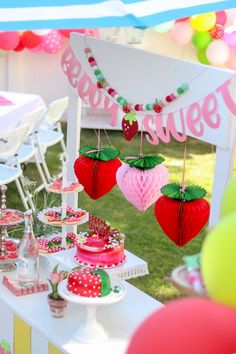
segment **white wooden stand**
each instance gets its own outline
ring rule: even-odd
[[[118,92],[130,102],[148,103],[153,102],[154,97],[161,99],[172,92],[183,83],[189,83],[190,89],[186,94],[165,108],[165,115],[183,108],[183,113],[192,103],[200,101],[233,76],[232,72],[185,61],[151,53],[125,46],[103,41],[73,33],[70,40],[70,45],[83,70],[96,85],[96,80],[84,52],[84,47],[90,47],[101,69],[107,80]],[[232,172],[236,131],[236,118],[230,114],[222,98],[218,96],[218,111],[222,117],[219,129],[211,129],[203,120],[198,124],[203,124],[204,134],[198,139],[216,146],[216,160],[209,226],[211,227],[219,221],[221,200],[224,191]],[[77,90],[70,87],[67,140],[67,152],[70,157],[69,169],[69,178],[73,173],[73,164],[79,147],[80,137],[81,105],[77,96]],[[234,78],[231,85],[232,95],[236,97]],[[177,132],[182,132],[180,121],[176,121]],[[188,128],[185,133],[189,136],[194,136]],[[200,127],[196,123],[196,129]],[[165,119],[162,126],[165,126]]]

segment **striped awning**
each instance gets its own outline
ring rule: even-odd
[[[200,13],[227,9],[236,7],[236,0],[122,0],[55,0],[2,0],[0,3],[0,30],[50,29],[55,28],[70,28],[121,27],[151,27],[157,24]]]

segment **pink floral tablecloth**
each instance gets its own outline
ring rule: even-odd
[[[26,114],[38,107],[43,106],[46,108],[45,104],[43,100],[40,96],[31,94],[11,92],[4,91],[0,91],[0,133],[8,131],[15,128],[22,117]]]

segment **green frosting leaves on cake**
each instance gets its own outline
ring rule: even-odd
[[[110,278],[107,272],[102,269],[98,269],[91,272],[92,274],[96,274],[100,276],[101,282],[101,295],[99,296],[103,297],[106,296],[110,294],[112,290],[111,285]]]
[[[93,146],[84,146],[79,151],[81,155],[95,160],[108,161],[112,160],[116,158],[120,155],[120,151],[117,149],[111,146],[103,146],[98,149],[97,147]]]

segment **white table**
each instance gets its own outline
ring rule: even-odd
[[[40,96],[36,95],[21,93],[2,91],[0,91],[0,95],[13,102],[13,105],[0,105],[0,133],[3,132],[8,131],[16,127],[20,119],[26,114],[30,112],[38,107],[43,106],[46,108],[45,104],[43,100]]]
[[[73,338],[73,332],[77,327],[79,322],[83,322],[85,315],[85,307],[72,304],[68,305],[66,316],[61,319],[53,319],[50,314],[47,302],[47,292],[19,297],[14,296],[9,290],[2,285],[2,275],[0,275],[0,312],[1,316],[0,327],[0,339],[8,340],[13,348],[14,336],[14,322],[15,324],[15,341],[14,354],[89,354],[93,353],[102,354],[125,354],[125,352],[131,336],[139,324],[151,313],[162,306],[162,304],[124,281],[127,288],[127,295],[120,303],[99,308],[97,318],[103,325],[110,335],[110,339],[100,344],[87,344],[76,342]],[[23,338],[22,342],[23,347],[19,347],[19,335]],[[19,321],[22,326],[23,328],[19,329]],[[47,259],[41,259],[43,263]],[[21,324],[22,319],[25,323]]]

